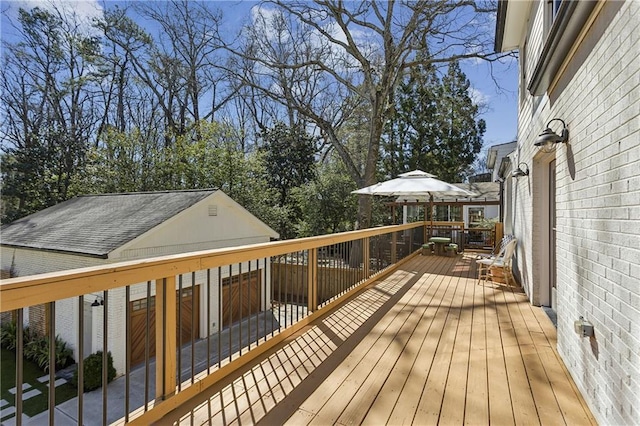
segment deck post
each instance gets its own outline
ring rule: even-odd
[[[307,269],[307,307],[309,312],[313,312],[316,311],[318,304],[318,248],[313,248],[308,250]]]
[[[176,283],[175,276],[170,276],[156,281],[156,303],[155,307],[156,313],[155,331],[156,335],[156,398],[163,400],[175,395],[176,385],[176,292],[175,287]]]

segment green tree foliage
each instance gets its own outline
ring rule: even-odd
[[[383,154],[382,169],[390,177],[411,169],[421,169],[437,176],[444,181],[459,182],[465,180],[467,171],[474,161],[482,146],[482,137],[486,128],[484,120],[478,118],[479,106],[474,103],[470,95],[470,83],[460,68],[458,61],[454,61],[449,65],[447,73],[440,79],[435,68],[430,65],[414,68],[407,78],[400,85],[395,100],[395,113],[387,126],[385,146],[386,150]]]
[[[125,5],[103,4],[103,16],[90,27],[59,1],[19,12],[15,36],[4,43],[0,97],[5,119],[0,123],[2,144],[2,222],[11,221],[79,194],[201,188],[220,188],[287,238],[349,228],[353,222],[349,181],[361,187],[411,168],[422,168],[449,180],[459,180],[480,142],[485,128],[468,96],[468,82],[455,62],[445,77],[439,78],[432,67],[456,58],[476,57],[495,59],[493,51],[469,54],[486,45],[484,27],[465,25],[460,13],[474,19],[495,15],[468,2],[294,2],[274,0],[265,5],[263,17],[254,9],[251,23],[242,34],[221,34],[222,15],[216,3],[181,0],[169,2],[135,2]],[[371,197],[359,197],[359,227],[378,221]],[[323,146],[322,155],[331,157],[315,180],[316,144]],[[436,37],[440,46],[436,54],[423,48]],[[305,131],[310,122],[320,138],[316,140]],[[382,139],[383,125],[391,120]]]
[[[265,179],[269,187],[275,191],[276,197],[272,202],[273,207],[280,211],[279,220],[274,229],[278,231],[283,238],[291,238],[296,236],[296,224],[302,220],[301,212],[291,195],[293,190],[312,181],[315,177],[314,157],[316,153],[315,138],[308,134],[301,125],[287,126],[282,123],[277,123],[273,127],[262,132],[263,145],[260,150],[265,168]]]
[[[297,226],[297,235],[301,237],[327,234],[352,230],[357,218],[357,199],[349,193],[356,189],[356,185],[339,161],[332,161],[325,164],[319,165],[317,179],[293,189],[292,195],[300,209],[302,219]]]
[[[479,108],[472,100],[469,91],[470,83],[466,76],[461,70],[458,61],[454,61],[449,66],[448,73],[442,78],[443,86],[442,97],[440,103],[441,124],[442,135],[435,152],[440,168],[437,173],[442,179],[453,182],[458,182],[466,178],[465,173],[473,163],[482,146],[482,138],[486,129],[486,122],[482,119],[477,119]]]
[[[218,123],[201,122],[182,135],[169,134],[162,139],[172,141],[169,146],[162,146],[154,136],[150,136],[135,128],[128,131],[121,131],[112,127],[102,133],[98,146],[90,151],[88,165],[75,179],[74,192],[80,194],[90,192],[102,193],[159,190],[206,188],[219,188],[228,193],[241,192],[235,189],[247,169],[245,164],[250,156],[237,149],[229,135],[227,127]]]
[[[238,147],[231,128],[226,125],[201,121],[197,131],[193,129],[182,135],[168,137],[172,140],[171,147],[158,146],[155,138],[146,136],[142,131],[135,129],[124,132],[111,128],[102,134],[98,146],[90,150],[86,167],[74,177],[71,188],[71,194],[130,192],[162,190],[217,188],[223,191],[266,223],[275,228],[280,223],[286,223],[287,213],[273,201],[278,198],[276,189],[270,187],[266,179],[265,152],[245,153]]]
[[[266,175],[268,183],[279,191],[279,204],[286,205],[291,190],[312,180],[315,174],[314,163],[314,157],[316,153],[315,139],[307,133],[301,125],[289,127],[282,123],[276,123],[276,125],[262,133],[264,144],[261,148],[265,155]]]
[[[476,58],[495,60],[502,56],[491,49],[493,34],[486,22],[495,20],[495,10],[475,2],[426,1],[410,2],[369,1],[363,2],[269,0],[260,8],[256,8],[251,24],[246,26],[242,37],[227,47],[234,57],[229,71],[244,85],[256,90],[263,96],[281,104],[285,109],[296,111],[298,116],[314,124],[324,139],[340,157],[353,180],[361,187],[374,184],[377,178],[384,126],[389,117],[394,94],[399,83],[410,70],[419,65],[447,63],[457,59]],[[362,127],[366,136],[366,146],[353,157],[340,136],[344,124],[350,120],[352,111],[347,105],[352,102],[368,112]],[[360,226],[368,227],[371,214],[371,198],[362,196],[359,203]],[[429,55],[417,60],[417,55],[425,44],[437,46]],[[362,168],[359,163],[363,153],[365,161]]]
[[[404,171],[417,169],[432,170],[436,161],[431,147],[437,146],[437,142],[441,135],[437,119],[440,107],[439,102],[442,89],[434,64],[427,63],[415,67],[410,70],[408,77],[401,82],[395,95],[394,108],[386,127],[386,141],[382,143],[385,149],[382,155],[383,170],[386,177],[395,177]],[[417,57],[429,56],[423,52]]]

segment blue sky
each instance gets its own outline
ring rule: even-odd
[[[502,62],[496,62],[492,64],[470,60],[462,62],[462,68],[470,80],[474,97],[482,102],[485,106],[481,117],[487,122],[487,128],[484,138],[485,149],[490,146],[515,140],[517,132],[517,104],[518,72],[517,61],[512,59]],[[257,2],[253,1],[230,0],[213,2],[223,10],[226,24],[230,31],[234,31],[248,19],[252,6]],[[2,1],[2,39],[8,38],[13,31],[8,24],[7,18],[16,18],[18,7],[29,8],[37,6],[45,7],[51,4],[51,0]],[[79,15],[89,17],[98,16],[104,5],[113,5],[114,1],[101,1],[91,0],[64,2],[57,0],[56,5],[64,4]]]
[[[463,66],[463,70],[467,75],[473,87],[480,92],[485,101],[487,108],[482,117],[487,123],[487,130],[484,137],[484,143],[485,147],[515,140],[517,135],[517,123],[518,69],[517,62],[514,58],[507,63],[493,63],[493,79],[488,64],[484,63],[480,64]],[[494,77],[498,84],[493,81]]]

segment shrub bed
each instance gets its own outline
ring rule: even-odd
[[[28,326],[23,329],[23,354],[24,358],[35,362],[44,372],[48,372],[50,367],[49,362],[49,337],[43,337],[31,331]],[[55,371],[64,368],[74,363],[73,352],[63,340],[56,336],[55,341]],[[0,346],[14,352],[17,347],[17,323],[14,321],[3,324],[0,328]]]

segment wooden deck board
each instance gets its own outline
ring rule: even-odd
[[[415,359],[420,343],[419,339],[412,338],[416,333],[420,336],[424,335],[423,331],[417,332],[419,325],[424,323],[422,320],[427,307],[433,302],[433,298],[440,280],[436,280],[437,275],[425,275],[421,286],[426,290],[419,297],[413,297],[414,302],[405,306],[405,310],[411,309],[409,316],[401,328],[396,332],[391,343],[385,352],[383,359],[387,359],[386,364],[378,363],[374,369],[376,376],[370,376],[359,392],[363,397],[352,400],[345,410],[347,414],[340,417],[337,421],[345,424],[362,423],[365,417],[369,417],[368,421],[377,424],[385,423],[394,406],[407,378]]]
[[[317,422],[322,424],[339,422],[345,424],[358,423],[360,414],[367,414],[361,410],[369,406],[377,391],[388,374],[401,350],[401,342],[396,341],[397,336],[407,325],[413,312],[408,305],[411,301],[422,297],[426,290],[426,286],[420,285],[411,288],[393,308],[387,316],[394,318],[384,327],[375,327],[369,335],[375,339],[375,343],[363,342],[348,357],[355,356],[358,360],[356,364],[346,364],[340,369],[347,370],[334,375],[324,383],[332,387],[333,395],[321,409],[317,411]],[[332,383],[337,383],[336,379],[346,373],[346,377],[339,386],[332,386]],[[344,398],[345,394],[355,396],[349,399]],[[309,398],[309,402],[314,402],[314,398]],[[310,411],[316,410],[304,407]]]
[[[470,351],[469,358],[469,365],[465,413],[474,413],[473,416],[465,416],[465,424],[489,424],[489,413],[488,384],[487,349],[487,333],[486,326],[487,322],[485,310],[484,297],[484,286],[474,285],[472,330]]]
[[[424,315],[431,315],[431,322],[422,340],[420,349],[415,362],[403,387],[398,398],[398,402],[391,413],[387,422],[391,424],[412,424],[415,414],[425,387],[426,380],[433,365],[434,355],[443,332],[445,320],[454,296],[455,288],[446,284],[445,280],[441,280],[438,291],[430,310]],[[374,420],[381,419],[384,414],[379,414],[376,410],[372,410],[376,417],[371,419],[371,424],[381,424]],[[364,423],[368,423],[367,418]]]
[[[463,294],[457,307],[459,314],[457,324],[452,324],[455,329],[452,355],[450,364],[441,408],[439,421],[444,424],[464,424],[464,407],[466,402],[467,384],[469,369],[469,354],[471,341],[473,312],[473,297],[474,287],[471,282],[458,277],[453,279],[452,284],[464,289]]]
[[[426,373],[421,374],[416,371],[416,363],[420,363],[431,358],[425,358],[423,350],[424,342],[433,323],[445,290],[442,280],[436,274],[428,274],[428,281],[424,282],[430,286],[422,302],[418,304],[419,310],[419,317],[412,332],[412,338],[409,339],[401,353],[396,364],[390,373],[363,421],[364,424],[378,425],[387,423],[392,416],[391,423],[401,423],[392,417],[393,412],[398,408],[402,414],[409,412],[411,416],[409,423],[413,418],[413,413],[422,389]],[[413,395],[417,396],[412,407],[406,408],[411,402]],[[405,390],[409,390],[409,395],[402,395]],[[407,383],[410,379],[414,379],[414,383]],[[418,338],[413,338],[414,334]]]
[[[500,328],[499,311],[504,311],[501,303],[497,300],[498,296],[495,291],[486,288],[485,297],[485,308],[487,355],[488,396],[489,414],[492,423],[503,425],[515,424],[512,406],[512,401],[510,393],[503,347],[503,342]]]
[[[321,319],[311,324],[228,379],[201,393],[200,399],[167,415],[162,423],[187,424],[430,424],[596,424],[555,349],[556,339],[555,329],[542,310],[529,304],[524,293],[492,283],[476,284],[474,258],[459,256],[455,258],[418,256],[387,277],[380,280]]]
[[[453,353],[454,342],[458,324],[460,317],[460,307],[455,305],[464,292],[465,288],[460,286],[452,286],[453,277],[449,276],[445,276],[446,283],[454,288],[455,293],[450,306],[446,313],[446,319],[443,327],[443,331],[437,344],[432,366],[426,379],[425,386],[414,417],[414,422],[429,424],[434,424],[439,421],[446,384]]]

